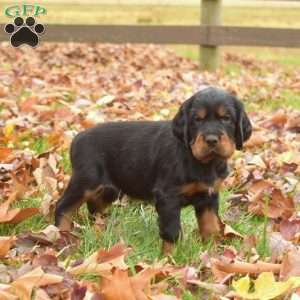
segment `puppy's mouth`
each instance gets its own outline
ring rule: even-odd
[[[233,144],[227,136],[221,139],[220,143],[219,143],[215,146],[209,146],[204,142],[203,137],[200,135],[196,137],[196,138],[191,144],[191,149],[194,157],[198,160],[205,163],[217,158],[226,160],[230,158],[234,152],[235,148],[234,144]]]
[[[207,149],[207,151],[203,151],[205,152],[197,158],[200,160],[205,162],[208,161],[209,161],[216,158],[225,158],[223,154],[216,148],[218,147],[216,147],[212,149]]]

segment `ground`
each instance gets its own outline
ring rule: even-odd
[[[242,152],[236,152],[231,164],[233,169],[221,195],[221,215],[224,222],[239,233],[242,238],[235,233],[225,234],[224,240],[216,243],[213,239],[205,243],[201,242],[196,231],[196,221],[191,207],[182,211],[183,230],[184,234],[169,262],[176,267],[188,266],[202,281],[215,282],[218,277],[214,270],[207,272],[211,268],[205,258],[221,255],[249,262],[259,259],[277,265],[283,263],[278,244],[291,247],[297,252],[295,244],[300,241],[297,232],[291,234],[299,224],[299,177],[300,173],[299,148],[300,81],[299,60],[296,50],[274,49],[224,48],[222,55],[222,64],[218,72],[208,73],[199,71],[196,58],[197,52],[195,48],[136,45],[111,45],[43,44],[34,50],[26,47],[17,50],[13,49],[5,42],[0,45],[0,180],[2,203],[13,202],[11,208],[39,208],[38,213],[30,217],[31,212],[26,211],[23,223],[15,220],[19,218],[8,210],[0,216],[0,235],[14,237],[10,252],[0,253],[5,270],[0,272],[0,282],[9,285],[16,276],[11,270],[31,261],[32,256],[43,253],[46,244],[59,258],[60,264],[65,267],[88,257],[100,248],[109,248],[121,241],[133,248],[126,260],[132,273],[136,273],[137,265],[142,262],[151,264],[162,258],[154,208],[137,201],[127,201],[114,204],[105,218],[97,218],[96,223],[90,221],[84,206],[75,219],[76,247],[70,254],[59,256],[65,249],[50,241],[43,235],[32,237],[31,231],[40,232],[53,222],[52,213],[55,202],[67,184],[71,169],[68,152],[71,139],[78,132],[96,123],[111,120],[169,119],[173,116],[181,103],[196,91],[208,85],[220,86],[238,95],[244,103],[255,128],[253,138]],[[245,24],[260,25],[264,23],[262,16],[270,15],[270,25],[287,26],[291,22],[296,26],[298,9],[281,9],[265,10],[248,9],[245,18],[240,17],[244,9],[225,7],[225,23],[238,22],[245,19]],[[181,14],[177,15],[178,8],[153,7],[149,9],[135,6],[130,17],[143,16],[143,20],[132,20],[139,23],[172,23],[187,20],[193,24],[197,22],[198,10],[188,7],[180,10]],[[172,282],[166,291],[186,299],[196,299],[200,295],[210,297],[201,289],[192,289],[188,286]],[[117,19],[121,22],[128,19],[126,10],[101,6],[98,19],[89,17],[86,22],[94,22]],[[81,6],[73,5],[66,11],[49,4],[48,10],[65,11],[65,22],[72,22],[77,13],[83,21],[85,17]],[[91,272],[83,272],[76,279],[94,282],[97,277]],[[40,246],[29,255],[24,249],[23,240]],[[63,20],[58,16],[48,15],[48,22]],[[59,299],[59,295],[47,290],[52,299]],[[291,271],[281,270],[282,279]],[[289,237],[284,229],[288,224]],[[278,250],[278,258],[271,255]],[[298,268],[293,274],[300,276]]]

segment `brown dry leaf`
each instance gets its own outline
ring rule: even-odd
[[[234,273],[225,271],[220,268],[219,267],[219,259],[213,258],[211,258],[210,261],[211,270],[214,277],[217,283],[224,284],[234,276]],[[231,262],[231,259],[228,259],[228,264],[230,260]]]
[[[180,300],[175,296],[163,294],[157,294],[159,295],[151,296],[150,295],[150,299],[153,300]]]
[[[157,269],[149,268],[140,272],[134,276],[130,278],[131,284],[132,286],[137,300],[146,300],[148,299],[144,292],[147,292],[147,295],[150,295],[151,291],[150,290],[150,285],[151,279],[155,277],[158,273],[161,273],[162,269]]]
[[[37,289],[35,292],[35,296],[34,300],[51,300],[51,299],[46,292],[42,289]]]
[[[135,293],[131,284],[130,278],[129,278],[127,270],[122,270],[116,269],[116,270],[113,275],[109,278],[104,278],[102,279],[101,290],[101,294],[104,296],[105,300],[120,300],[118,299],[127,300],[137,300]],[[147,300],[147,296],[146,298],[142,299],[142,300],[146,299]]]
[[[13,193],[12,193],[9,199],[0,205],[0,223],[2,223],[17,224],[30,217],[38,213],[39,212],[38,208],[22,208],[24,209],[19,208],[9,209],[11,203],[20,197],[21,191],[17,191]]]
[[[129,268],[124,261],[125,256],[127,255],[131,248],[127,248],[123,243],[119,243],[114,246],[108,251],[104,250],[100,250],[94,253],[89,257],[85,259],[83,263],[77,266],[69,268],[68,272],[75,275],[87,273],[95,273],[103,275],[110,273],[113,268],[117,268],[122,270],[126,270]]]
[[[285,127],[288,130],[290,130],[298,132],[300,131],[300,113],[296,111],[291,114],[290,114]]]
[[[228,286],[224,284],[210,283],[205,282],[198,280],[189,280],[188,283],[192,284],[204,289],[212,291],[217,294],[220,295],[225,295],[229,290]]]
[[[280,273],[280,277],[284,280],[286,280],[292,276],[300,276],[300,250],[295,248],[291,249],[284,255],[281,267]]]
[[[218,283],[224,283],[227,278],[227,276],[232,277],[233,274],[258,274],[262,272],[267,272],[280,273],[281,264],[266,263],[261,261],[254,263],[248,263],[235,260],[233,262],[227,259],[221,258],[219,259],[215,258],[211,258],[212,271]]]
[[[282,220],[279,227],[280,228],[280,232],[284,239],[285,239],[289,241],[293,241],[297,243],[300,241],[300,217],[296,217],[298,218],[295,218],[287,220]]]
[[[112,247],[110,250],[100,249],[98,252],[97,261],[100,263],[102,263],[110,261],[115,261],[116,259],[120,259],[120,265],[116,266],[120,268],[124,267],[128,267],[127,266],[123,264],[124,260],[124,258],[128,253],[131,250],[122,243],[120,242]]]
[[[20,298],[15,295],[5,290],[0,289],[0,299],[3,300],[20,300],[18,299]]]
[[[14,243],[16,239],[15,236],[10,236],[6,237],[0,237],[0,258],[4,258],[11,247]]]
[[[37,268],[29,272],[15,280],[11,285],[12,286],[11,291],[18,295],[21,299],[26,300],[31,300],[31,297],[33,289],[37,287],[40,287],[49,285],[62,282],[63,281],[63,277],[58,275],[50,274],[45,273],[42,269],[41,267],[37,267]]]
[[[223,228],[223,233],[224,237],[228,238],[232,238],[236,237],[244,239],[242,238],[244,238],[243,235],[242,235],[231,227],[230,225],[223,223],[224,227]]]
[[[128,270],[124,270],[116,269],[113,275],[103,278],[101,288],[101,292],[105,299],[106,300],[120,300],[118,299],[127,300],[149,300],[148,296],[151,292],[150,285],[152,278],[162,270],[158,269],[153,269],[149,268],[139,273],[132,277],[129,277]]]
[[[248,148],[259,147],[264,145],[268,140],[264,131],[254,131],[251,136],[249,140],[244,144],[244,147]]]
[[[251,185],[249,189],[249,193],[250,195],[249,200],[249,204],[248,208],[249,212],[259,215],[266,215],[271,218],[289,218],[295,211],[295,206],[292,198],[286,197],[279,189],[275,188],[273,184],[269,181],[265,180],[259,180]]]
[[[295,247],[295,246],[292,242],[285,240],[279,232],[271,232],[269,236],[269,247],[273,258],[278,259],[278,257],[281,257],[286,251]]]
[[[1,147],[0,148],[0,162],[2,162],[6,161],[8,157],[12,154],[12,150],[11,148]]]
[[[267,128],[271,127],[275,127],[279,128],[284,126],[288,119],[286,110],[280,109],[274,113],[273,114],[270,119],[265,122]]]

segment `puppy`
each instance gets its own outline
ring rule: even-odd
[[[180,212],[182,207],[189,205],[194,207],[200,233],[202,237],[206,238],[219,232],[220,226],[218,215],[218,206],[219,190],[222,182],[228,174],[227,160],[233,155],[235,149],[242,150],[243,143],[250,137],[252,130],[251,124],[244,110],[242,103],[234,96],[222,90],[210,87],[197,93],[183,103],[172,121],[152,121],[118,122],[102,124],[79,133],[74,139],[71,147],[72,177],[64,194],[57,204],[55,215],[55,224],[62,230],[71,230],[73,212],[85,201],[91,214],[102,213],[106,207],[124,193],[134,198],[147,200],[153,203],[158,214],[160,235],[163,241],[163,253],[170,253],[180,233]]]

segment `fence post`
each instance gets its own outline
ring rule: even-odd
[[[221,25],[221,0],[202,0],[201,13],[201,25]],[[200,65],[201,69],[206,70],[213,71],[218,67],[219,59],[219,51],[218,47],[214,46],[200,46]]]

